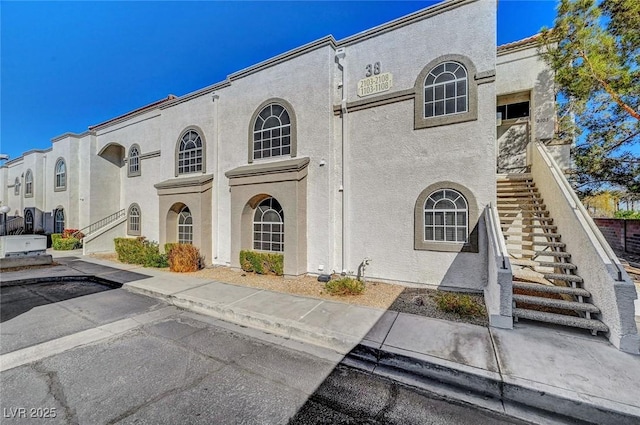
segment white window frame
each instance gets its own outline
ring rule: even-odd
[[[133,204],[129,206],[128,215],[128,220],[127,233],[133,236],[137,236],[141,235],[141,212],[140,208],[138,204]]]
[[[193,244],[193,217],[188,207],[184,206],[181,210],[178,217],[178,243],[185,244]]]
[[[269,197],[260,202],[256,208],[254,216],[252,232],[253,236],[253,249],[259,251],[275,252],[284,253],[284,216],[282,208],[279,202],[274,197]],[[267,215],[273,217],[277,217],[277,221],[265,219]]]
[[[259,159],[279,157],[292,155],[292,124],[291,115],[286,106],[273,101],[260,110],[255,119],[253,125],[252,150],[253,152],[252,157],[254,160]],[[273,111],[274,106],[283,109],[278,114]],[[277,124],[271,125],[275,120]]]
[[[469,209],[467,199],[459,192],[452,189],[438,189],[429,195],[424,204],[424,221],[423,240],[426,242],[462,243],[467,243],[469,236]],[[452,207],[446,208],[438,208],[438,204],[444,205],[445,203],[452,204]],[[453,229],[453,237],[447,234],[449,229]],[[443,234],[438,235],[440,229]],[[463,233],[464,237],[459,236]]]
[[[64,210],[62,209],[57,209],[55,210],[54,219],[54,233],[63,233],[65,228],[65,219]]]
[[[204,142],[200,133],[192,128],[183,133],[179,142],[179,146],[177,154],[177,175],[196,173],[204,172]]]
[[[432,68],[425,78],[424,83],[424,93],[423,116],[425,119],[458,114],[467,113],[469,109],[469,95],[468,72],[463,64],[453,61],[445,61]],[[453,110],[449,112],[447,108],[448,101],[452,101]],[[437,104],[442,104],[442,113],[437,113]],[[459,102],[460,100],[465,100],[461,108]],[[443,69],[436,74],[436,70],[441,67]],[[464,76],[459,76],[459,71],[463,72]],[[442,80],[448,77],[453,77],[451,79]],[[459,94],[459,91],[464,91],[464,94]]]
[[[67,175],[66,164],[65,159],[59,158],[56,162],[55,169],[54,190],[58,191],[62,190],[66,190],[67,184],[67,178],[66,180]]]
[[[129,151],[128,162],[128,177],[132,177],[141,175],[140,158],[140,150],[138,145],[132,145]]]
[[[28,197],[33,196],[33,174],[30,168],[25,174],[25,197]]]

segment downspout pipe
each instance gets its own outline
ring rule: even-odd
[[[214,247],[213,252],[213,258],[212,263],[219,263],[219,240],[220,236],[219,215],[219,196],[220,188],[216,186],[221,182],[218,175],[219,171],[219,158],[220,154],[219,137],[220,124],[219,121],[219,100],[220,96],[214,91],[212,94],[212,101],[214,105],[215,146],[214,175],[213,187],[215,191],[214,200],[215,200],[215,204],[212,209],[212,213],[214,214],[214,224],[215,234],[213,240]]]
[[[342,215],[341,216],[342,239],[341,244],[341,264],[342,274],[346,276],[347,270],[347,247],[348,243],[347,232],[347,221],[346,217],[347,211],[347,198],[346,194],[347,190],[346,184],[347,180],[347,174],[346,157],[347,151],[346,146],[348,141],[347,132],[347,117],[348,113],[347,106],[347,94],[348,96],[346,68],[347,66],[346,51],[344,47],[336,50],[335,56],[339,67],[342,73],[341,90],[341,185],[340,183]]]

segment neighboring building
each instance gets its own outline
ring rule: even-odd
[[[207,264],[239,267],[239,251],[244,249],[283,252],[285,274],[341,272],[354,273],[365,258],[371,258],[367,278],[411,284],[422,284],[469,291],[486,291],[491,279],[491,247],[486,226],[486,207],[497,204],[496,174],[528,171],[532,167],[527,146],[553,140],[555,121],[553,76],[538,56],[536,37],[496,47],[496,1],[450,0],[339,41],[328,36],[228,76],[227,80],[180,97],[172,96],[97,125],[82,134],[65,134],[54,139],[51,149],[29,152],[3,165],[0,174],[3,203],[10,205],[16,216],[29,217],[29,231],[57,232],[64,228],[83,228],[110,217],[86,232],[85,252],[113,251],[113,237],[141,235],[160,242],[191,242],[201,250]],[[555,159],[565,168],[569,165],[569,146],[549,146]]]

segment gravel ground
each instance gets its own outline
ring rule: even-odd
[[[380,282],[367,281],[365,290],[363,294],[350,296],[336,296],[327,293],[324,288],[324,283],[318,282],[316,276],[283,277],[248,273],[227,267],[218,266],[206,268],[186,275],[228,283],[315,298],[392,310],[446,320],[470,323],[488,327],[486,315],[482,317],[462,317],[453,313],[446,313],[438,309],[433,297],[437,291],[432,289],[420,288],[409,288],[399,285]],[[113,261],[117,261],[116,254],[92,254],[97,258]],[[466,294],[471,296],[485,311],[483,296],[478,294]],[[416,300],[418,296],[421,301]]]
[[[479,294],[473,294],[463,293],[469,296],[478,304],[482,307],[484,315],[477,317],[464,317],[454,313],[445,312],[439,309],[434,298],[439,291],[423,288],[405,288],[388,309],[391,310],[451,321],[470,323],[482,326],[488,326],[488,321],[483,296]]]

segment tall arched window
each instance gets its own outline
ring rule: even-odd
[[[288,155],[292,154],[291,123],[289,113],[286,108],[278,103],[270,103],[261,110],[255,119],[253,126],[253,159],[257,159]]]
[[[194,130],[187,130],[182,136],[179,143],[178,152],[177,174],[185,174],[199,172],[203,172],[203,143],[200,134]]]
[[[19,196],[20,194],[20,181],[18,177],[16,177],[14,183],[14,195]]]
[[[448,61],[435,66],[427,75],[424,82],[424,118],[468,112],[468,85],[467,72],[464,66],[456,62]]]
[[[191,214],[189,208],[185,206],[182,209],[179,214],[178,221],[178,243],[187,244],[193,244],[193,219]]]
[[[55,170],[55,178],[54,183],[55,185],[54,190],[65,190],[67,181],[66,176],[66,165],[64,159],[60,158],[56,161]]]
[[[140,151],[138,145],[134,145],[129,149],[128,164],[128,177],[138,176],[141,174],[140,161]]]
[[[141,215],[140,208],[137,204],[133,204],[129,207],[128,216],[128,234],[134,236],[139,236],[141,233]]]
[[[25,197],[28,197],[33,196],[33,174],[31,170],[30,169],[26,171],[25,176]]]
[[[25,231],[27,233],[33,233],[34,227],[34,219],[33,214],[31,210],[26,210],[24,215]]]
[[[442,189],[431,193],[425,202],[424,207],[424,241],[447,242],[451,242],[462,243],[467,242],[468,234],[468,205],[466,200],[463,195],[456,191],[451,189]]]
[[[284,219],[282,207],[275,198],[270,197],[262,201],[257,207],[254,215],[253,228],[253,233],[254,237],[253,248],[257,250],[283,252],[284,250]]]
[[[65,218],[63,209],[57,209],[56,211],[55,209],[54,222],[54,233],[63,233],[63,232],[65,228]]]

